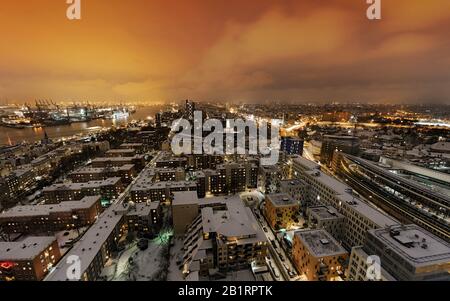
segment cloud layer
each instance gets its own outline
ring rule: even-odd
[[[382,21],[370,21],[365,18],[366,1],[318,0],[242,0],[221,1],[200,0],[178,1],[174,0],[130,1],[109,0],[83,1],[83,20],[75,22],[65,19],[65,1],[45,0],[9,1],[0,13],[0,25],[3,41],[0,46],[0,98],[28,101],[42,97],[60,100],[129,100],[168,101],[189,98],[204,100],[264,101],[272,99],[294,101],[428,102],[450,103],[450,41],[448,34],[450,27],[450,0],[407,0],[383,1]]]

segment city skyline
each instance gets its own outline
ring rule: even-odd
[[[4,42],[0,48],[0,99],[4,102],[21,103],[41,98],[64,101],[88,99],[94,101],[146,101],[150,104],[187,98],[212,101],[224,100],[254,102],[272,99],[289,102],[324,102],[328,101],[386,103],[450,103],[450,78],[447,71],[450,64],[450,47],[445,30],[450,24],[450,2],[438,0],[426,2],[415,0],[390,2],[382,1],[382,21],[369,21],[366,17],[367,4],[363,1],[227,1],[136,1],[132,3],[107,0],[92,2],[82,1],[82,21],[68,21],[65,12],[67,5],[64,1],[25,1],[4,3],[0,12]]]

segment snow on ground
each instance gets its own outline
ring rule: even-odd
[[[178,255],[182,254],[183,240],[182,238],[175,238],[174,236],[173,240],[174,244],[171,248],[170,256],[171,255],[169,270],[168,273],[168,281],[183,281],[185,280],[181,271],[176,263]]]
[[[108,261],[102,272],[102,276],[109,281],[127,281],[131,280],[138,281],[151,281],[160,268],[160,264],[163,259],[161,257],[161,249],[163,248],[154,241],[149,241],[149,246],[147,250],[141,251],[137,246],[136,242],[127,245],[126,249],[121,252],[118,257]]]

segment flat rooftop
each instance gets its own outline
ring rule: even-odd
[[[298,237],[303,245],[308,249],[310,253],[315,257],[335,256],[343,254],[347,254],[347,251],[326,231],[322,229],[317,230],[297,231],[294,235]]]
[[[310,207],[307,209],[310,214],[318,219],[324,220],[331,219],[344,218],[343,214],[338,213],[336,209],[331,206],[316,206],[314,207]]]
[[[32,260],[42,252],[57,239],[54,237],[29,237],[19,242],[0,242],[0,261],[5,261],[12,260],[10,261],[28,260]]]
[[[185,170],[181,167],[176,167],[178,168],[156,168],[156,172],[159,173],[171,173],[182,172]]]
[[[348,136],[332,135],[324,135],[324,139],[328,139],[341,140],[356,140],[360,138],[353,136]]]
[[[289,189],[289,188],[293,187],[297,187],[305,184],[301,181],[297,179],[293,179],[291,180],[281,180],[280,183],[281,188]]]
[[[70,173],[71,174],[95,174],[100,173],[111,172],[128,171],[134,168],[134,164],[126,164],[121,166],[101,167],[93,168],[95,167],[83,167],[77,170]]]
[[[272,203],[273,205],[278,207],[281,206],[289,206],[298,205],[297,201],[296,201],[289,196],[288,194],[284,193],[279,193],[275,194],[266,194],[266,199]]]
[[[373,236],[387,248],[400,255],[414,266],[419,266],[434,264],[445,264],[450,262],[450,244],[426,231],[417,225],[399,225],[388,228],[377,229],[369,230],[369,235]]]
[[[115,162],[126,162],[130,161],[137,159],[143,159],[144,157],[144,155],[134,155],[136,156],[128,157],[98,157],[94,159],[91,161],[92,163],[97,162],[110,162],[108,161]]]
[[[300,164],[306,174],[322,185],[335,192],[335,197],[348,206],[357,212],[381,227],[399,224],[399,222],[392,217],[384,213],[369,205],[367,201],[359,199],[353,195],[353,191],[352,188],[333,177],[328,175],[320,170],[320,165],[303,157],[298,157],[294,159],[295,164]]]
[[[199,204],[199,200],[196,191],[182,191],[180,192],[175,192],[173,193],[174,197],[172,202],[172,206],[188,205],[192,205]]]
[[[53,213],[66,212],[70,212],[74,210],[85,209],[91,208],[94,204],[98,202],[101,196],[87,196],[78,201],[70,201],[62,202],[58,204],[40,205],[34,205],[16,206],[0,214],[0,219],[4,218],[23,217],[42,216],[49,215]]]
[[[225,202],[226,207],[225,211],[221,209],[217,210],[212,207],[205,207],[201,209],[203,232],[215,232],[227,239],[233,240],[237,239],[237,244],[244,244],[259,241],[266,241],[266,238],[256,221],[250,208],[246,207],[240,198],[230,198]],[[216,200],[214,203],[220,200]]]
[[[137,203],[132,206],[128,206],[128,211],[125,215],[132,216],[143,216],[145,217],[150,215],[152,210],[157,210],[160,205],[160,201],[156,201],[154,202],[149,202]]]
[[[134,154],[135,152],[135,150],[133,149],[123,148],[125,149],[111,149],[106,152],[106,154],[123,154],[121,153],[128,154]]]
[[[92,181],[91,181],[84,183],[64,183],[54,184],[43,189],[43,192],[57,191],[76,190],[80,190],[88,188],[96,188],[106,186],[116,185],[117,183],[121,181],[121,177],[111,177],[113,178],[108,178],[104,180]]]

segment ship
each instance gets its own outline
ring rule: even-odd
[[[33,124],[32,124],[30,119],[24,118],[19,118],[16,116],[9,116],[7,117],[3,117],[1,120],[1,121],[0,125],[11,128],[21,129],[29,127],[33,127]]]

